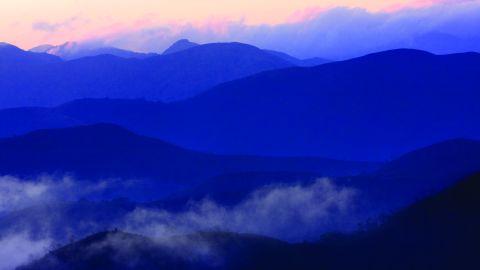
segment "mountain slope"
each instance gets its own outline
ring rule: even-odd
[[[102,55],[88,57],[36,67],[24,68],[20,71],[16,69],[8,69],[0,75],[0,87],[3,91],[3,97],[0,101],[0,108],[24,106],[54,105],[80,98],[139,98],[154,100],[172,101],[194,96],[218,84],[250,75],[267,70],[289,67],[293,64],[250,45],[235,43],[219,43],[217,44],[206,44],[172,54],[162,55],[140,59],[117,57],[103,53],[113,53],[110,49],[102,51]],[[21,51],[33,55],[34,53]],[[44,54],[49,57],[55,57],[50,55]]]
[[[358,269],[475,269],[480,266],[478,261],[480,234],[478,228],[480,224],[479,206],[480,182],[480,175],[477,174],[461,182],[453,187],[419,202],[389,218],[386,223],[375,229],[353,237],[339,238],[333,238],[325,242],[321,249],[323,256],[330,263],[323,269],[350,269],[354,267]],[[347,255],[350,260],[343,260]]]

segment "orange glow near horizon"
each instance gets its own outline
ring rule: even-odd
[[[372,12],[389,12],[404,8],[417,8],[431,5],[445,0],[333,0],[297,0],[293,1],[265,0],[180,0],[174,1],[160,0],[37,0],[0,0],[0,41],[10,42],[23,48],[29,48],[44,43],[57,44],[72,40],[83,40],[95,37],[107,36],[118,32],[167,24],[172,25],[189,23],[193,25],[216,27],[221,31],[221,22],[240,21],[248,25],[293,23],[308,19],[325,10],[339,6],[354,8],[362,8]]]

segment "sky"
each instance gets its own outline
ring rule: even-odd
[[[226,41],[248,42],[258,46],[266,46],[270,49],[281,49],[300,57],[321,56],[336,58],[342,58],[387,46],[387,43],[398,41],[373,40],[363,41],[354,39],[372,27],[371,35],[399,36],[410,35],[406,38],[420,35],[419,31],[450,35],[454,34],[454,38],[470,38],[464,29],[460,34],[456,32],[465,19],[473,17],[474,22],[468,22],[467,29],[473,31],[480,15],[474,16],[480,1],[474,0],[297,0],[175,0],[35,0],[0,0],[0,41],[11,43],[26,49],[42,44],[61,44],[67,41],[79,41],[84,43],[108,45],[139,51],[161,51],[177,38],[189,38],[199,42]],[[359,43],[359,48],[342,53],[329,48],[342,47],[344,43]],[[321,38],[323,49],[314,48]],[[347,40],[338,36],[353,36]],[[306,42],[300,42],[299,38],[305,37]],[[445,25],[452,21],[454,26]],[[447,27],[439,30],[434,27]]]

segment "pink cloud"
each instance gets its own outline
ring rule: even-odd
[[[306,9],[297,11],[292,14],[287,20],[287,23],[298,23],[313,19],[319,15],[321,13],[327,11],[333,7],[325,8],[327,7],[312,7]]]

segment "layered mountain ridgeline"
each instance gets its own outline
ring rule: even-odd
[[[480,176],[476,175],[443,192],[421,201],[390,217],[388,221],[378,227],[352,235],[332,235],[315,244],[289,244],[271,239],[246,235],[218,233],[203,233],[160,241],[117,231],[100,233],[51,252],[43,258],[19,269],[118,269],[156,269],[161,266],[170,269],[402,269],[473,269],[479,268],[478,256],[480,233],[478,229],[480,225]],[[202,247],[200,256],[198,247]]]
[[[310,157],[284,157],[225,156],[202,153],[184,149],[156,139],[140,136],[120,127],[109,124],[96,124],[96,125],[36,131],[25,135],[0,140],[0,174],[5,175],[13,175],[23,177],[30,177],[42,174],[71,174],[82,179],[96,180],[108,178],[121,179],[144,179],[156,182],[167,182],[188,184],[197,183],[208,178],[227,173],[255,171],[278,171],[311,172],[330,176],[347,175],[370,171],[377,167],[376,163],[341,161]]]
[[[137,100],[87,99],[69,103],[53,108],[24,108],[0,111],[0,122],[4,127],[1,136],[9,136],[42,127],[58,127],[68,125],[68,118],[73,124],[107,122],[124,126],[140,134],[159,138],[195,150],[225,154],[238,154],[280,156],[323,156],[348,160],[388,160],[412,150],[441,141],[456,138],[480,138],[480,128],[476,121],[480,113],[478,88],[480,84],[480,54],[470,53],[439,56],[416,50],[397,50],[384,52],[346,61],[327,64],[311,68],[293,68],[267,72],[221,85],[197,97],[184,101],[167,104]],[[172,56],[194,50],[190,49]]]
[[[196,95],[218,84],[250,75],[263,71],[294,66],[295,65],[281,58],[250,45],[238,43],[218,43],[197,46],[177,53],[147,57],[142,59],[118,57],[110,54],[105,54],[68,61],[58,61],[52,64],[22,66],[22,69],[6,66],[0,76],[0,87],[2,91],[2,99],[0,103],[0,107],[33,106],[53,105],[81,98],[141,98],[168,101],[177,100]],[[25,52],[18,49],[18,53],[33,55],[46,56],[57,59],[58,57],[42,53]],[[0,58],[11,58],[13,53],[6,50],[0,50]],[[105,49],[104,53],[113,53],[111,49]]]
[[[480,142],[461,140],[455,140],[435,145],[413,152],[385,165],[376,172],[354,177],[345,177],[331,178],[334,190],[316,190],[315,181],[323,175],[315,173],[285,172],[286,166],[275,171],[231,173],[217,176],[186,189],[142,187],[138,182],[133,186],[128,186],[123,196],[144,201],[151,197],[152,202],[137,203],[126,200],[98,201],[85,201],[62,203],[48,203],[14,211],[0,218],[0,234],[13,231],[44,232],[57,241],[64,242],[67,236],[78,238],[106,228],[133,228],[141,231],[147,225],[128,227],[131,215],[137,212],[161,228],[170,228],[172,220],[156,219],[157,215],[149,216],[148,213],[160,213],[160,217],[170,218],[183,217],[181,225],[189,224],[203,228],[233,228],[228,224],[235,224],[238,220],[218,220],[219,217],[244,218],[248,220],[250,215],[260,219],[269,214],[270,210],[279,208],[284,224],[296,224],[297,220],[308,208],[323,209],[321,203],[328,199],[334,201],[342,198],[342,190],[353,191],[352,196],[346,199],[346,212],[325,212],[326,216],[312,218],[306,223],[315,227],[318,234],[332,231],[329,222],[337,221],[333,230],[349,231],[369,220],[376,222],[381,221],[379,217],[388,215],[421,199],[454,185],[464,177],[480,170]],[[257,232],[262,224],[262,220],[252,220],[247,222],[251,227],[241,227],[247,232]],[[208,208],[202,208],[204,199],[208,199],[213,204],[207,204]],[[301,198],[301,202],[287,203],[293,197]],[[102,193],[103,198],[114,198],[118,193],[111,195]],[[117,182],[113,188],[120,189],[122,182]],[[271,226],[269,232],[275,235],[275,226]],[[286,194],[291,194],[282,200],[275,199]],[[266,191],[257,196],[251,195],[261,190]],[[258,212],[245,213],[245,208]],[[203,221],[208,217],[214,218],[214,220]],[[192,221],[187,218],[192,216],[196,218]],[[290,220],[294,214],[297,219]],[[100,148],[96,155],[104,150]],[[311,239],[322,235],[313,235]],[[166,196],[168,190],[172,195]],[[314,202],[319,205],[310,206]],[[308,230],[304,227],[300,232]],[[100,154],[99,159],[104,157]]]

